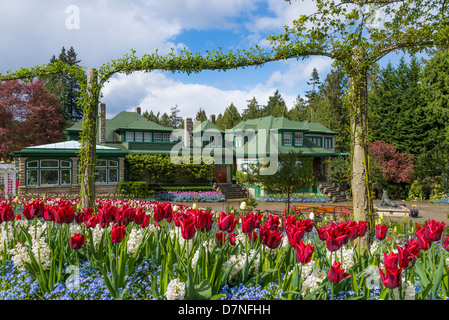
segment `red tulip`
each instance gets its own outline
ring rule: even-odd
[[[301,241],[306,231],[306,226],[291,225],[288,229],[285,230],[287,235],[288,241],[289,239],[289,243],[292,247],[296,247],[294,246]]]
[[[109,204],[106,204],[106,205],[98,207],[99,223],[101,227],[101,228],[105,228],[109,226],[109,224],[115,220],[118,210],[118,208]]]
[[[220,212],[218,220],[218,228],[223,231],[232,232],[233,232],[238,221],[238,219],[234,219],[234,214],[232,213],[227,214],[223,212]]]
[[[251,241],[254,242],[258,239],[258,235],[256,231],[252,231],[254,232],[248,234],[248,239],[251,243]]]
[[[256,227],[257,217],[254,213],[250,212],[243,216],[241,217],[242,231],[243,232],[246,234],[248,234],[252,232],[255,228]]]
[[[89,216],[87,215],[84,216],[83,221],[84,225],[88,228],[94,228],[99,222],[99,214]]]
[[[230,233],[228,237],[229,239],[230,244],[234,246],[236,245],[236,236],[238,236],[234,233]]]
[[[79,234],[81,233],[76,233],[70,238],[69,245],[72,249],[77,250],[79,250],[82,246],[86,240],[84,236],[85,235]]]
[[[278,216],[270,215],[268,216],[268,220],[263,224],[265,228],[269,229],[270,230],[276,230],[279,226],[280,223],[279,218]]]
[[[399,255],[396,253],[392,252],[387,255],[385,251],[384,253],[384,264],[386,268],[392,268],[390,269],[398,268],[399,259]]]
[[[366,233],[367,229],[367,222],[365,221],[360,221],[358,222],[359,226],[358,231],[358,235],[359,237],[363,237]]]
[[[197,230],[201,230],[203,232],[208,232],[212,229],[213,221],[213,213],[209,211],[195,210],[195,213],[193,213],[195,226]]]
[[[432,244],[432,241],[427,238],[423,232],[416,231],[415,234],[417,238],[418,244],[420,249],[425,250],[431,249],[430,248]]]
[[[34,200],[33,202],[26,204],[24,204],[23,209],[23,214],[27,220],[31,220],[35,218],[42,218],[44,214],[44,205],[43,201],[38,200]]]
[[[424,233],[427,239],[431,241],[438,241],[440,240],[443,233],[444,232],[445,224],[444,222],[436,222],[435,220],[425,221]]]
[[[280,244],[283,237],[283,235],[277,229],[275,230],[271,230],[263,226],[259,229],[259,238],[261,242],[261,243],[265,245],[271,249],[276,249]]]
[[[187,240],[189,240],[193,238],[196,232],[194,219],[192,215],[188,215],[187,217],[180,222],[181,226],[181,233],[183,238]]]
[[[388,228],[387,226],[378,224],[377,226],[376,224],[376,235],[375,233],[376,238],[380,240],[384,240],[385,239]]]
[[[15,217],[14,211],[11,205],[3,203],[1,204],[0,205],[0,220],[1,222],[6,221],[13,221]]]
[[[111,239],[113,243],[120,243],[123,239],[126,233],[125,228],[127,226],[123,225],[113,225],[112,228],[111,235]]]
[[[54,221],[60,224],[65,223],[71,224],[70,223],[74,221],[76,211],[75,210],[72,206],[68,205],[67,205],[62,206],[60,205],[55,208],[54,215]]]
[[[385,271],[385,275],[383,271],[380,267],[378,267],[383,285],[387,288],[392,289],[394,289],[400,286],[401,282],[401,274],[402,268],[390,268],[386,267]]]
[[[404,246],[404,248],[397,246],[398,250],[398,266],[402,268],[407,269],[414,266],[417,257],[414,255],[408,247]]]
[[[314,247],[314,246],[310,244],[305,245],[302,241],[298,241],[300,242],[295,244],[296,254],[297,261],[306,264],[310,262],[313,253]]]
[[[163,205],[163,214],[164,218],[167,222],[171,222],[173,219],[173,212],[172,205],[169,203],[165,203],[167,204]]]
[[[448,251],[449,251],[449,236],[445,238],[443,244],[443,248]]]
[[[216,232],[216,237],[218,241],[221,244],[219,245],[223,245],[224,241],[224,234],[226,233],[222,232]]]
[[[331,267],[327,275],[328,279],[333,282],[336,283],[338,283],[343,279],[350,276],[350,274],[349,273],[345,273],[343,268],[340,268],[341,264],[340,262],[334,261],[334,263]]]
[[[146,215],[146,212],[141,208],[137,208],[135,211],[134,209],[133,222],[138,225],[142,225],[144,223]]]
[[[165,215],[165,213],[163,205],[159,203],[157,203],[154,208],[154,212],[153,217],[156,222],[159,222],[163,220]]]
[[[325,226],[321,227],[316,227],[316,229],[318,233],[319,239],[323,241],[326,240],[326,235],[327,227]]]

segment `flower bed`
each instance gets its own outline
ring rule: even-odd
[[[290,196],[290,202],[319,202],[321,203],[328,202],[332,199],[322,194],[310,193],[295,193]],[[262,196],[258,197],[257,200],[259,200],[269,202],[287,202],[287,196],[282,194],[268,194],[270,195]]]
[[[227,200],[222,193],[218,191],[202,191],[198,192],[190,191],[156,191],[154,197],[154,199],[158,201],[165,201],[188,202],[219,202]]]
[[[394,225],[391,221],[378,220],[371,231],[367,223],[350,221],[337,223],[326,218],[318,222],[301,216],[264,216],[245,211],[215,213],[199,208],[154,201],[114,199],[97,199],[95,208],[80,209],[78,199],[17,199],[0,202],[0,253],[0,300],[23,300],[78,299],[82,300],[113,299],[213,299],[236,300],[313,299],[318,300],[341,299],[448,299],[449,293],[447,267],[449,242],[444,223],[431,220],[422,225],[410,224],[405,220]],[[371,245],[368,250],[359,254],[353,246],[364,236],[369,236]]]

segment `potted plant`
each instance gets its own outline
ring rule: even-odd
[[[414,204],[412,205],[412,209],[410,209],[410,216],[414,218],[418,217],[419,211],[417,208],[417,206],[418,205]]]
[[[349,214],[350,213],[346,212],[343,211],[339,213],[339,222],[346,222],[349,215]]]

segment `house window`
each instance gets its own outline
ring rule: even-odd
[[[152,136],[151,132],[144,132],[144,142],[152,142]]]
[[[295,132],[295,146],[302,146],[303,144],[303,133],[301,132]]]
[[[311,136],[307,138],[313,143],[320,147],[322,147],[322,137],[315,136]]]
[[[166,143],[170,142],[170,133],[164,133],[163,136],[163,142]]]
[[[96,164],[95,171],[95,183],[103,184],[112,183],[118,183],[118,173],[119,175],[118,161],[114,160],[112,160],[98,159]]]
[[[154,133],[154,142],[162,142],[162,133]]]
[[[235,137],[235,147],[242,147],[243,145],[243,137],[240,135],[239,135]]]
[[[292,145],[292,133],[290,132],[284,132],[283,137],[283,144],[286,145]]]
[[[72,162],[65,160],[50,159],[40,160],[41,161],[36,160],[28,161],[26,167],[27,167],[26,174],[26,186],[42,186],[65,185],[70,185],[72,182]]]
[[[130,141],[130,142],[134,141],[134,132],[126,132],[126,141]]]
[[[327,138],[324,138],[324,148],[327,149],[332,149],[333,147],[333,138],[329,137],[325,137]]]
[[[143,140],[143,132],[135,132],[135,138],[134,138],[136,142],[142,142]]]

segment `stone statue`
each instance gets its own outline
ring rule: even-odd
[[[388,197],[387,189],[386,191],[384,188],[383,192],[382,199],[380,206],[383,207],[397,208],[400,206],[390,200]]]

